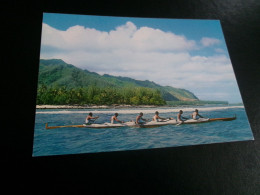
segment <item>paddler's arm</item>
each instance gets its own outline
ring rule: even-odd
[[[124,121],[122,121],[118,120],[115,116],[114,120],[118,121],[116,122],[124,123]]]
[[[186,120],[189,118],[185,117],[181,117]]]
[[[199,117],[204,118],[204,117],[198,114],[197,114]]]
[[[89,119],[96,119],[100,117],[98,116],[96,117],[89,117]]]
[[[147,119],[141,118],[142,120],[147,121],[149,120]]]
[[[168,119],[164,118],[158,116],[159,119],[163,120],[167,120]]]

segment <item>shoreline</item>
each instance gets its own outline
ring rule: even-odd
[[[205,106],[206,104],[204,105],[163,105],[159,106],[155,105],[125,105],[121,104],[123,105],[82,105],[84,106],[80,105],[36,105],[36,109],[118,109],[137,108],[146,108],[171,107],[175,108],[180,107],[178,108],[196,107]],[[220,106],[222,105],[223,107],[223,104],[207,104],[213,106],[214,105]],[[233,104],[235,105],[229,104],[231,105],[224,105],[227,106],[240,106],[242,105]]]
[[[83,106],[75,105],[36,105],[36,109],[114,109],[131,108],[153,108],[162,107],[164,106],[147,105],[87,105]]]
[[[91,110],[91,112],[95,112],[95,114],[112,114],[116,112],[120,114],[137,114],[141,112],[145,113],[143,114],[148,114],[155,113],[155,111],[159,111],[161,113],[178,113],[180,109],[184,112],[193,112],[195,108],[197,108],[201,111],[205,111],[220,110],[234,108],[244,108],[244,106],[218,106],[214,107],[185,107],[181,108],[175,107],[156,107],[148,109],[141,108],[141,107],[133,109],[126,108],[118,109],[115,112],[115,109],[95,109]],[[53,109],[47,110],[41,109],[37,111],[36,110],[36,114],[70,114],[77,113],[86,114],[90,112],[90,110],[78,109]]]

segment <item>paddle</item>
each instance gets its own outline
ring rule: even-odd
[[[99,117],[98,115],[93,122],[94,124],[95,122]]]

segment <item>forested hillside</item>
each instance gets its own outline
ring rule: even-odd
[[[51,60],[40,60],[38,83],[38,87],[37,104],[103,104],[107,105],[114,104],[129,104],[138,105],[142,104],[151,105],[162,105],[166,104],[166,101],[193,101],[198,99],[195,95],[187,90],[175,88],[167,86],[161,86],[151,81],[141,81],[126,77],[118,77],[105,74],[103,76],[96,73],[80,69],[59,59],[53,59]]]

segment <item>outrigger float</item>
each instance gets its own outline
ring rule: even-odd
[[[119,124],[104,123],[102,124],[92,124],[88,125],[84,124],[80,125],[74,125],[54,126],[48,126],[48,123],[45,124],[45,128],[48,129],[64,128],[68,127],[79,128],[97,128],[95,129],[109,128],[128,127],[134,127],[147,128],[151,128],[168,125],[180,125],[181,123],[174,119],[172,120],[166,120],[158,122],[153,121],[147,122],[143,124],[137,124],[133,121],[123,123]],[[226,118],[201,118],[197,120],[191,119],[186,120],[181,124],[193,124],[210,122],[217,121],[231,121],[236,119],[236,116],[232,117]]]

